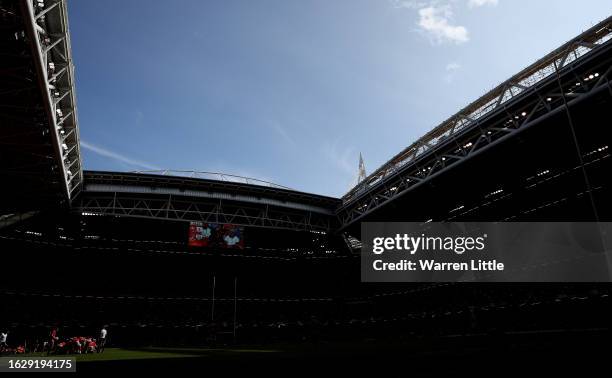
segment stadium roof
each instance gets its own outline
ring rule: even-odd
[[[16,197],[47,204],[67,203],[77,195],[82,185],[82,164],[80,152],[78,122],[72,57],[66,5],[65,1],[23,1],[0,1],[0,14],[3,24],[1,40],[3,56],[0,65],[0,74],[2,78],[2,126],[0,136],[4,140],[3,155],[0,161],[0,169],[9,178],[2,189],[8,207],[14,207]]]
[[[612,38],[612,17],[609,17],[561,46],[513,76],[462,109],[396,155],[349,191],[342,199],[347,203],[357,198],[360,193],[366,192],[368,188],[375,185],[424,153],[432,149],[441,141],[451,137],[465,128],[477,125],[482,118],[496,110],[503,109],[506,103],[529,94],[537,84],[559,70],[569,65],[595,48],[603,44]]]

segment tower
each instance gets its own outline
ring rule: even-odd
[[[365,165],[361,154],[360,152],[359,159],[358,179],[358,181],[357,179],[358,184],[365,180],[366,178],[366,172]]]

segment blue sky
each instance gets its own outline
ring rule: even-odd
[[[79,125],[86,169],[129,171],[147,169],[187,169],[229,173],[267,180],[299,190],[334,196],[343,195],[356,181],[360,151],[369,173],[430,129],[513,74],[612,13],[610,0],[430,0],[229,0],[217,1],[189,0],[171,1],[133,0],[73,1],[69,2],[69,18],[76,77]]]

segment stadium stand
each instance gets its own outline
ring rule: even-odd
[[[390,161],[340,199],[301,192],[255,180],[224,179],[184,172],[82,172],[65,2],[0,1],[3,49],[11,59],[1,60],[0,76],[10,67],[22,67],[22,76],[7,83],[0,96],[13,110],[0,113],[0,137],[12,140],[10,149],[1,147],[0,238],[0,328],[10,329],[10,342],[30,348],[41,343],[56,326],[61,338],[96,334],[102,326],[108,326],[110,346],[192,346],[294,342],[392,340],[556,333],[566,337],[573,332],[609,336],[610,284],[435,284],[361,283],[357,246],[360,238],[359,221],[448,221],[611,220],[610,160],[612,84],[612,18],[602,21],[480,99]],[[244,248],[194,247],[188,242],[191,224],[231,224],[242,229]],[[14,134],[17,127],[29,127],[26,133]]]

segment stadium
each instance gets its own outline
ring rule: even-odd
[[[52,328],[62,337],[87,336],[108,328],[108,353],[142,353],[144,359],[93,361],[79,365],[79,369],[194,367],[203,362],[226,367],[228,362],[273,363],[300,361],[348,361],[355,366],[407,357],[417,370],[437,361],[477,360],[485,354],[492,366],[503,358],[525,361],[600,358],[610,337],[610,285],[606,283],[362,283],[360,277],[361,223],[379,221],[443,222],[612,221],[612,189],[610,185],[612,129],[612,17],[603,20],[522,70],[441,123],[362,180],[341,199],[299,191],[261,180],[228,174],[192,171],[159,171],[117,172],[85,170],[81,158],[73,64],[66,1],[0,0],[1,49],[0,86],[0,249],[2,257],[0,280],[0,330],[9,330],[9,347],[23,346],[26,355],[40,353]]]

